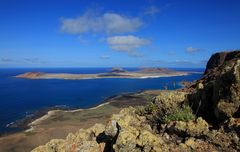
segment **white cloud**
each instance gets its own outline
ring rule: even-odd
[[[15,60],[8,58],[1,58],[1,61],[4,62],[13,62]]]
[[[150,43],[150,41],[146,39],[141,38],[131,35],[127,35],[129,36],[117,36],[109,37],[107,40],[107,42],[112,50],[124,52],[128,53],[129,56],[137,57],[141,57],[142,55],[141,53],[137,51],[137,49]]]
[[[189,47],[187,47],[186,50],[187,53],[193,53],[197,52],[201,50],[200,48],[194,48],[191,46]]]
[[[99,58],[104,59],[110,59],[110,56],[106,55],[103,55]]]
[[[158,60],[147,60],[145,61],[146,63],[151,65],[152,66],[162,66],[177,67],[204,67],[206,64],[207,63],[206,60],[193,61],[187,60],[178,60],[172,61],[160,60],[156,59]]]
[[[40,61],[39,58],[25,58],[24,61],[28,62],[35,63]]]
[[[125,16],[115,13],[105,13],[100,15],[96,15],[95,13],[88,11],[81,16],[77,18],[63,18],[61,19],[62,23],[61,27],[61,31],[64,32],[72,34],[76,34],[91,33],[89,32],[95,33],[116,34],[121,34],[125,33],[134,32],[138,30],[142,25],[143,24],[141,20],[139,18],[135,17],[129,17]]]
[[[147,8],[146,7],[144,14],[147,15],[154,15],[160,12],[160,8],[159,8],[155,6],[151,6]]]

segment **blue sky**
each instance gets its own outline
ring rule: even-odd
[[[60,0],[56,1],[42,0],[0,0],[0,67],[110,67],[114,66],[123,67],[137,67],[141,66],[154,67],[205,67],[206,62],[212,53],[219,51],[236,49],[240,48],[240,0],[122,0],[103,0],[99,1],[81,0]]]

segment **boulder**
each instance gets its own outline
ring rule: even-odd
[[[209,129],[208,123],[200,117],[195,121],[196,120],[194,120],[186,122],[182,121],[179,121],[171,122],[165,127],[167,127],[166,130],[169,131],[170,134],[175,134],[179,136],[185,137],[189,136],[194,137],[198,137],[204,135],[206,135],[208,133]]]
[[[240,138],[240,118],[231,118],[225,122],[225,128],[227,128],[229,130],[237,132]]]
[[[124,152],[127,151],[137,151],[141,152],[142,150],[147,151],[163,151],[167,148],[162,139],[155,134],[153,132],[150,126],[147,122],[145,117],[144,116],[140,116],[136,113],[136,109],[130,107],[124,109],[118,114],[113,115],[111,119],[111,120],[106,127],[105,134],[109,136],[112,136],[112,138],[116,138],[112,146],[114,151]]]

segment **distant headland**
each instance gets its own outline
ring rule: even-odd
[[[37,79],[69,79],[73,80],[84,79],[91,79],[110,78],[154,78],[163,77],[180,76],[187,75],[190,73],[188,72],[177,71],[175,70],[164,68],[142,68],[138,70],[134,71],[127,71],[121,68],[112,68],[112,69],[110,72],[94,74],[81,74],[61,73],[54,73],[34,72],[29,72],[17,75],[18,76],[14,76],[18,78]]]

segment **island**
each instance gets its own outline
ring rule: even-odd
[[[81,79],[91,79],[110,78],[154,78],[163,77],[180,76],[187,75],[190,73],[188,72],[177,71],[175,70],[164,68],[141,68],[138,70],[134,71],[130,71],[124,70],[121,68],[112,68],[111,71],[105,73],[91,74],[81,74],[61,73],[54,73],[34,72],[29,72],[17,75],[16,78],[38,79],[70,79],[74,80]]]

